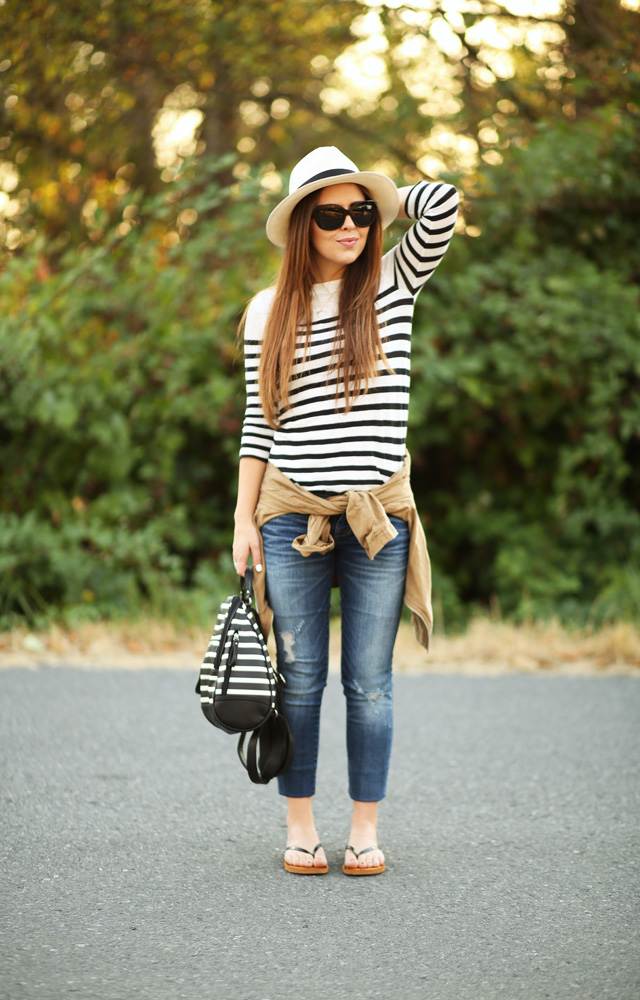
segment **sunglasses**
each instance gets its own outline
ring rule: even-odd
[[[321,229],[326,231],[337,230],[343,226],[348,214],[358,228],[368,228],[374,223],[377,213],[377,205],[373,200],[352,203],[348,209],[338,205],[317,205],[312,212],[312,218]]]

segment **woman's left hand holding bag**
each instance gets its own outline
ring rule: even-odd
[[[261,485],[266,466],[263,461],[249,457],[240,458],[239,469],[238,498],[234,517],[235,525],[233,544],[233,560],[236,571],[240,576],[244,576],[250,555],[257,573],[262,570],[260,536],[253,522],[253,515],[256,508]]]

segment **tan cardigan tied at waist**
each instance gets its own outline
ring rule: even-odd
[[[404,602],[412,613],[412,622],[416,638],[428,650],[433,618],[431,602],[431,573],[425,535],[419,518],[410,484],[410,458],[407,452],[403,467],[383,484],[370,490],[347,492],[324,499],[295,484],[271,463],[267,464],[253,521],[258,530],[271,519],[286,513],[308,514],[307,533],[296,538],[291,545],[305,557],[313,553],[325,553],[334,549],[334,540],[330,533],[330,516],[345,513],[352,531],[371,559],[398,533],[387,515],[399,517],[408,523],[410,540]],[[273,613],[266,600],[265,581],[266,564],[260,535],[261,559],[265,571],[254,574],[254,589],[258,614],[266,636],[271,626]]]

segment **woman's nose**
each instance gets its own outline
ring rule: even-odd
[[[346,214],[342,227],[343,228],[347,228],[349,229],[356,228],[355,224],[350,214]]]

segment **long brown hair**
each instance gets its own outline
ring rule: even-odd
[[[274,301],[264,331],[259,369],[259,393],[265,418],[272,427],[277,428],[279,411],[288,407],[289,386],[300,333],[305,332],[304,353],[308,349],[312,320],[312,288],[317,278],[310,232],[312,212],[319,192],[314,192],[298,203],[291,215],[287,245],[277,281]],[[387,369],[392,371],[382,346],[375,304],[379,286],[382,252],[382,225],[378,214],[360,256],[346,268],[341,286],[334,353],[327,373],[337,372],[336,398],[341,382],[344,388],[344,407],[346,413],[360,394],[367,391],[369,382],[376,374],[378,361],[381,357]],[[339,347],[340,332],[343,336],[343,345]],[[366,189],[362,189],[365,199],[369,198]]]

